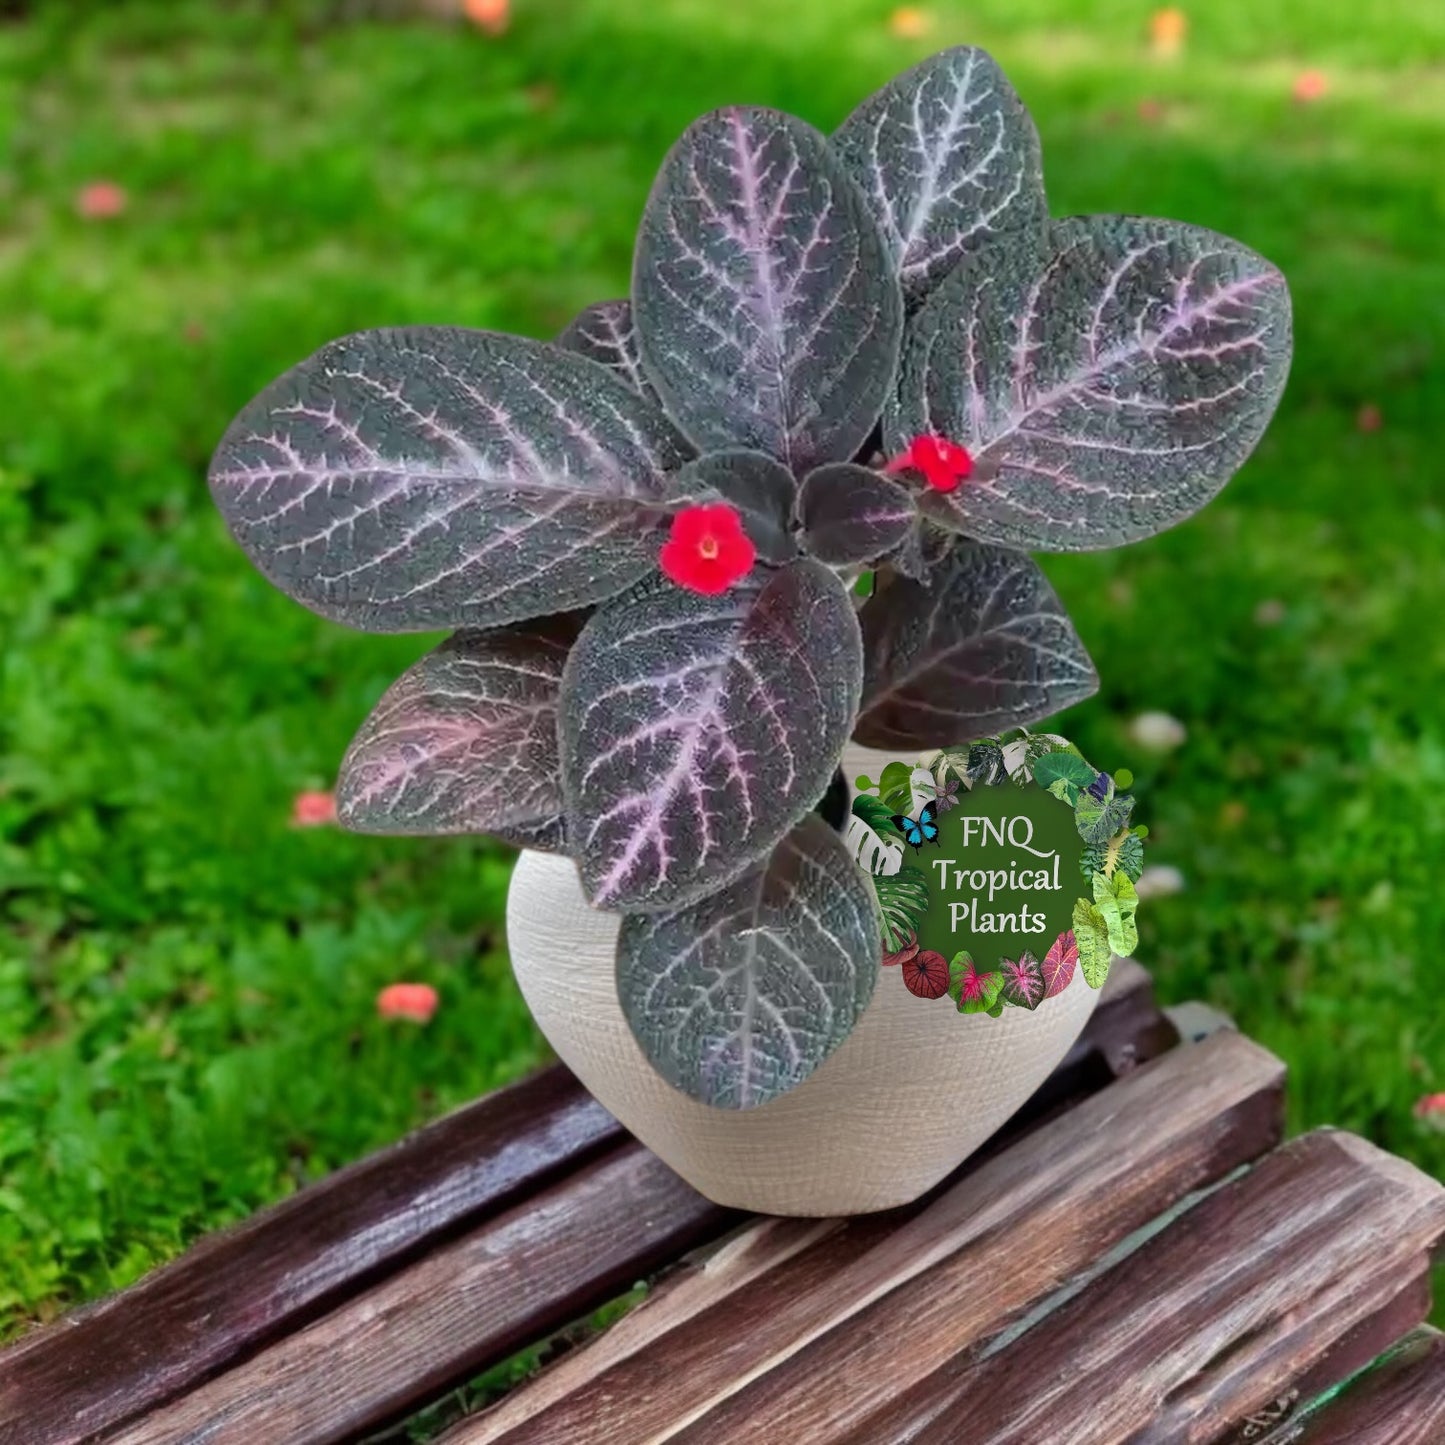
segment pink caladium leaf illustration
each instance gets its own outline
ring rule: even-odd
[[[1005,980],[1002,971],[979,972],[970,953],[965,950],[956,955],[951,963],[948,991],[955,1000],[960,1013],[985,1013],[995,1014],[1003,1009],[1000,998]]]
[[[954,492],[922,495],[919,506],[934,522],[968,536],[1023,550],[1074,551],[1109,547],[1151,536],[1193,513],[1217,493],[1257,444],[1283,392],[1291,351],[1290,302],[1284,278],[1270,263],[1230,238],[1180,223],[1120,216],[1087,216],[1009,237],[972,254],[939,286],[910,327],[895,400],[884,422],[884,446],[890,454],[922,432],[944,435],[967,448],[976,461],[976,475]]]
[[[1004,981],[1000,996],[1007,1005],[1031,1010],[1036,1009],[1046,996],[1046,986],[1040,962],[1031,952],[1026,951],[1016,960],[1002,959],[1000,967]]]
[[[902,335],[903,303],[883,235],[861,190],[814,128],[791,116],[764,108],[732,107],[703,116],[686,131],[663,163],[642,218],[635,255],[632,308],[645,373],[686,435],[704,451],[741,446],[767,453],[799,476],[825,462],[850,460],[864,443],[890,389]]]
[[[1073,930],[1067,930],[1059,935],[1047,951],[1040,967],[1045,985],[1045,998],[1052,998],[1063,992],[1073,978],[1078,961],[1078,948]]]
[[[871,997],[878,978],[878,920],[867,878],[848,855],[838,834],[816,815],[808,815],[762,859],[728,885],[679,910],[628,916],[623,923],[617,947],[617,992],[632,1031],[654,1067],[677,1088],[715,1107],[746,1109],[761,1105],[801,1083],[849,1034]]]
[[[949,964],[942,954],[931,950],[921,950],[902,964],[902,976],[907,989],[916,996],[928,999],[935,999],[943,996],[949,991],[950,975]]]

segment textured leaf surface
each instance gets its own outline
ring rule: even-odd
[[[1095,873],[1092,882],[1096,909],[1106,926],[1110,950],[1116,956],[1127,957],[1133,954],[1138,944],[1136,921],[1138,896],[1131,880],[1124,871],[1116,871],[1110,879]]]
[[[1046,995],[1046,986],[1040,962],[1032,953],[1026,951],[1016,960],[1002,959],[1000,967],[1004,980],[1000,996],[1007,1005],[1031,1010],[1036,1009]]]
[[[1003,971],[980,972],[971,955],[965,950],[954,957],[950,966],[949,992],[961,1013],[991,1013],[1002,1008],[1001,997],[1005,981]]]
[[[1085,842],[1091,845],[1106,843],[1126,826],[1131,816],[1135,801],[1132,795],[1117,793],[1110,780],[1102,800],[1089,791],[1078,792],[1074,804],[1076,829]]]
[[[908,301],[919,301],[966,255],[997,236],[1019,228],[1044,226],[1047,220],[1039,138],[1030,115],[996,63],[985,51],[961,46],[935,55],[904,73],[859,106],[835,135],[834,147],[867,196],[892,251]]]
[[[834,774],[857,707],[861,675],[861,648],[856,616],[843,583],[820,564],[805,559],[777,572],[760,571],[719,597],[704,597],[655,579],[599,610],[589,621],[569,659],[562,690],[562,750],[569,839],[579,855],[586,892],[597,905],[634,910],[659,909],[687,901],[722,884],[772,848],[822,796]]]
[[[791,533],[793,511],[798,488],[791,474],[776,461],[762,453],[748,450],[732,450],[707,454],[678,472],[675,485],[691,494],[713,494],[735,507],[742,517],[744,527],[761,557],[774,563],[785,563],[798,555],[798,545]]]
[[[490,833],[522,847],[560,849],[564,833],[557,731],[557,704],[564,663],[579,628],[576,619],[563,618],[486,633],[459,632],[419,661],[387,691],[355,737],[342,764],[337,790],[337,815],[344,826],[362,833],[405,834]]]
[[[1074,905],[1073,918],[1073,930],[1079,968],[1090,988],[1099,989],[1106,980],[1111,966],[1112,956],[1106,922],[1098,908],[1085,899],[1078,899]]]
[[[896,400],[885,420],[885,443],[891,454],[921,432],[946,435],[974,453],[976,474],[954,493],[931,492],[920,504],[934,521],[970,536],[1023,549],[1073,551],[1108,547],[1153,535],[1190,515],[1217,493],[1258,442],[1285,386],[1291,347],[1290,298],[1282,275],[1264,259],[1228,238],[1180,223],[1097,215],[1059,222],[1046,233],[1015,236],[971,257],[941,285],[911,325]]]
[[[1071,930],[1061,933],[1050,947],[1041,963],[1041,971],[1045,986],[1045,998],[1055,997],[1065,989],[1072,980],[1078,963],[1079,952],[1075,934]]]
[[[584,309],[558,337],[558,344],[607,367],[637,393],[656,403],[657,397],[643,371],[637,347],[630,302],[625,299],[599,302]]]
[[[799,476],[816,465],[853,456],[872,430],[894,378],[901,335],[903,303],[884,240],[861,192],[814,128],[779,111],[732,107],[701,117],[668,154],[654,186],[639,232],[633,279],[633,309],[644,366],[670,413],[703,451],[741,446],[766,452]]]
[[[399,632],[445,627],[490,627],[579,607],[615,594],[654,566],[660,529],[666,522],[664,474],[684,462],[689,451],[661,412],[596,363],[551,345],[456,327],[370,331],[333,342],[271,385],[239,415],[217,449],[209,478],[213,495],[238,541],[270,581],[323,616],[361,628]]]
[[[816,469],[805,476],[797,495],[797,509],[805,550],[828,565],[845,567],[871,561],[904,545],[919,522],[911,492],[868,468],[850,463],[835,463]]]
[[[1124,872],[1132,882],[1137,883],[1143,871],[1144,858],[1142,840],[1133,831],[1122,831],[1105,843],[1091,845],[1084,850],[1081,861],[1081,867],[1085,877],[1091,879],[1096,872],[1111,878],[1116,870]]]
[[[960,744],[1034,721],[1093,694],[1098,677],[1054,591],[1037,566],[1025,555],[981,544],[962,543],[934,568],[928,586],[901,578],[867,602],[861,613],[866,669],[863,706],[854,737],[866,746],[887,749]]]
[[[875,876],[873,882],[880,913],[882,942],[886,951],[895,952],[906,939],[914,934],[929,905],[930,891],[926,874],[914,864],[905,864],[894,873]]]
[[[720,891],[680,911],[626,917],[618,944],[617,975],[621,1005],[644,1053],[668,1082],[710,1105],[741,1110],[760,1105],[798,1085],[849,1035],[872,995],[879,971],[878,925],[867,880],[848,857],[837,834],[820,819],[809,815],[780,841],[767,858]]]

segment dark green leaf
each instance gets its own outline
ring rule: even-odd
[[[917,529],[917,510],[911,493],[905,488],[867,468],[850,463],[834,463],[810,472],[798,490],[797,507],[804,549],[829,566],[846,567],[870,562],[904,546]]]
[[[842,581],[819,563],[803,559],[778,572],[760,568],[720,597],[704,597],[655,578],[596,611],[575,645],[563,679],[561,741],[569,839],[579,856],[585,890],[596,905],[639,911],[671,907],[702,896],[765,855],[820,798],[831,782],[857,708],[862,650],[854,610]]]
[[[564,662],[579,629],[577,619],[563,618],[486,633],[459,632],[412,667],[388,690],[357,734],[343,761],[337,788],[337,813],[342,826],[364,834],[493,834],[519,846],[560,850],[564,831],[557,735],[557,703]]]
[[[878,923],[867,879],[847,855],[839,838],[820,818],[809,815],[782,839],[766,858],[720,891],[677,911],[625,917],[617,948],[618,995],[632,1031],[652,1065],[674,1086],[710,1105],[739,1110],[759,1106],[799,1085],[851,1032],[871,997],[879,971]]]
[[[885,448],[893,454],[920,432],[943,433],[975,454],[976,475],[953,493],[929,492],[920,505],[932,520],[971,537],[1028,550],[1094,550],[1148,537],[1187,517],[1217,493],[1258,442],[1284,389],[1291,349],[1290,305],[1285,280],[1271,264],[1231,239],[1177,222],[1096,215],[1058,222],[1048,233],[1021,233],[973,255],[945,280],[911,324],[895,402],[885,419]]]
[[[766,452],[800,476],[819,464],[853,457],[872,430],[895,375],[904,308],[887,247],[862,193],[816,130],[793,117],[767,109],[735,107],[705,115],[690,127],[665,159],[641,222],[633,274],[633,310],[644,367],[671,415],[703,451],[739,446]]]
[[[961,259],[1000,234],[1047,223],[1039,139],[1031,118],[1001,70],[986,52],[972,47],[957,47],[934,55],[893,80],[855,110],[834,137],[834,147],[862,187],[889,243],[909,304],[920,301]]]
[[[867,747],[915,750],[926,746],[962,744],[1049,715],[1092,694],[1098,686],[1094,669],[1055,593],[1037,566],[1024,555],[984,544],[962,543],[935,566],[929,587],[901,578],[867,602],[861,611],[866,671],[863,705],[855,737]]]
[[[683,463],[689,452],[662,414],[603,367],[556,346],[456,327],[369,331],[332,343],[272,384],[238,416],[218,448],[209,476],[213,495],[236,539],[273,583],[325,617],[369,630],[399,632],[458,626],[485,628],[582,607],[622,591],[653,568],[668,514],[666,473]]]

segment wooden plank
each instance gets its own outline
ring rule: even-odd
[[[644,1303],[582,1351],[570,1353],[510,1396],[489,1419],[489,1428],[497,1434],[538,1413],[606,1370],[812,1245],[844,1229],[844,1221],[766,1219],[751,1226],[703,1259],[671,1274]],[[1179,1037],[1154,1003],[1151,977],[1132,959],[1116,965],[1085,1031],[1056,1071],[1000,1133],[1001,1142],[1018,1137],[1030,1127],[1108,1085],[1114,1077],[1171,1048]],[[861,1239],[880,1237],[925,1206],[923,1202],[880,1219],[848,1221],[846,1242],[838,1246],[845,1255],[856,1255]],[[983,1161],[982,1152],[964,1166],[969,1170]]]
[[[1259,1440],[1259,1445],[1438,1445],[1445,1440],[1445,1336],[1427,1327],[1413,1333],[1383,1359],[1326,1404]]]
[[[568,1072],[556,1066],[447,1116],[396,1145],[337,1173],[233,1229],[205,1239],[178,1260],[133,1287],[34,1334],[0,1355],[0,1441],[17,1445],[72,1445],[188,1389],[440,1239],[509,1205],[623,1138],[621,1127],[585,1093]]]
[[[689,1299],[647,1301],[622,1323],[626,1339],[601,1342],[568,1361],[565,1379],[523,1389],[446,1437],[448,1445],[649,1442],[667,1440],[826,1440],[947,1359],[963,1342],[987,1335],[1170,1203],[1271,1147],[1281,1130],[1283,1068],[1272,1056],[1237,1035],[1227,1033],[1198,1046],[1173,1050],[968,1172],[911,1216],[855,1219],[811,1239],[799,1223],[759,1225],[709,1277],[689,1282]]]
[[[1110,1445],[1123,1440],[1199,1445],[1240,1438],[1289,1395],[1291,1382],[1310,1374],[1318,1386],[1331,1358],[1341,1379],[1350,1369],[1348,1345],[1377,1314],[1399,1324],[1398,1303],[1412,1296],[1423,1311],[1425,1298],[1406,1287],[1425,1272],[1431,1251],[1445,1232],[1445,1188],[1405,1162],[1352,1135],[1319,1130],[1276,1151],[1250,1173],[1214,1193],[1011,1343],[995,1350],[963,1350],[902,1396],[857,1422],[847,1445],[954,1445],[963,1430],[994,1445],[1029,1445],[1066,1438],[1073,1445]]]
[[[631,1141],[468,1235],[442,1247],[186,1396],[103,1438],[118,1445],[260,1445],[327,1445],[377,1427],[597,1307],[664,1263],[727,1229],[739,1216],[705,1200],[641,1146]]]

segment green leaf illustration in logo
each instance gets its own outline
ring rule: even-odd
[[[1098,908],[1085,899],[1078,899],[1074,905],[1073,926],[1078,952],[1078,963],[1088,985],[1095,989],[1101,988],[1109,973],[1112,955],[1106,921]]]
[[[1117,794],[1109,780],[1103,799],[1098,798],[1092,790],[1079,791],[1074,805],[1076,825],[1079,833],[1087,844],[1104,844],[1127,825],[1135,803],[1133,796]]]
[[[1095,873],[1092,881],[1095,900],[1095,908],[1105,922],[1109,946],[1114,954],[1123,957],[1131,955],[1138,945],[1138,936],[1135,922],[1138,904],[1138,896],[1132,882],[1124,872],[1116,872],[1111,879]]]
[[[1080,755],[1064,750],[1046,752],[1033,763],[1033,775],[1035,782],[1060,799],[1074,807],[1082,790],[1093,784],[1097,773]]]
[[[1091,879],[1096,872],[1111,878],[1116,871],[1126,874],[1132,882],[1137,882],[1143,870],[1143,840],[1133,832],[1125,830],[1104,844],[1094,844],[1085,849],[1081,862],[1081,871],[1086,879]]]
[[[955,999],[959,1013],[987,1013],[995,1017],[1001,1014],[1003,1006],[1001,999],[1005,978],[1001,971],[979,973],[970,953],[965,950],[955,956],[950,966],[949,995]]]
[[[967,779],[970,783],[995,784],[1003,781],[1007,775],[1003,751],[994,739],[986,739],[972,745],[969,749],[966,767]]]
[[[851,809],[853,815],[859,818],[871,829],[882,837],[902,841],[902,834],[892,821],[896,810],[891,809],[879,799],[866,794],[861,794],[854,798]]]
[[[905,763],[894,761],[884,767],[879,785],[879,798],[892,814],[909,815],[913,812],[913,800],[911,782],[912,769]]]
[[[927,878],[922,870],[912,865],[906,865],[896,874],[873,876],[872,880],[880,908],[882,940],[887,953],[897,952],[910,935],[916,934],[918,925],[928,907],[930,896]]]

